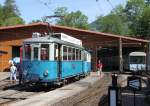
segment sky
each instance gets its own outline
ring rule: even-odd
[[[21,16],[25,21],[27,23],[31,22],[33,20],[40,19],[45,16],[53,15],[54,10],[58,7],[67,7],[67,8],[69,12],[74,11],[74,12],[78,10],[79,10],[88,17],[88,19],[89,23],[95,20],[96,18],[97,17],[101,15],[105,15],[109,13],[115,6],[120,4],[124,6],[127,0],[16,0],[16,6],[17,4],[19,11],[20,9]],[[0,0],[0,4],[4,5],[3,4],[5,0]],[[44,4],[47,3],[47,5]]]

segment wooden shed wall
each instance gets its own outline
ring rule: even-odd
[[[12,47],[15,46],[21,46],[22,44],[22,40],[24,39],[20,39],[16,40],[6,41],[1,41],[0,44],[0,51],[3,51],[7,53],[5,53],[0,55],[0,71],[8,71],[9,67],[9,63],[8,63],[11,58],[12,60]]]

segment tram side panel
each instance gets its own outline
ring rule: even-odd
[[[82,66],[83,61],[63,61],[62,63],[61,72],[62,70],[61,76],[62,74],[62,79],[69,77],[72,77],[83,73],[83,64]]]
[[[24,72],[23,74],[26,80],[27,81],[36,82],[40,81],[41,82],[50,82],[56,80],[57,80],[57,61],[23,61],[23,66]]]
[[[83,69],[83,70],[85,74],[86,74],[90,72],[91,70],[91,57],[90,53],[89,53],[85,51],[83,52],[85,52],[84,55]]]

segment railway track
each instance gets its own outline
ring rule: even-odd
[[[37,85],[21,86],[17,83],[19,82],[13,83],[12,83],[8,80],[4,80],[0,81],[0,106],[5,106],[10,104],[16,102],[27,99],[28,98],[32,96],[38,95],[44,93],[51,91],[59,87],[57,86],[53,86],[49,87]],[[72,82],[68,82],[67,84],[70,84],[75,81],[70,81]]]
[[[0,92],[0,106],[4,106],[9,104],[13,102],[17,102],[18,101],[27,99],[29,97],[43,93],[46,93],[43,91],[40,92],[39,90],[39,92],[35,91],[26,91],[28,90],[23,91],[23,89],[21,90],[12,89],[10,90],[5,90]],[[33,90],[32,88],[31,90]]]
[[[47,87],[43,88],[45,87],[37,86],[22,86],[18,85],[18,82],[14,83],[9,83],[11,82],[7,80],[4,80],[0,81],[0,106],[5,106],[11,104],[12,102],[16,102],[19,101],[24,100],[32,96],[47,92],[52,90],[55,89],[54,87],[50,89]]]

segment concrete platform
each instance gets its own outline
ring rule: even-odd
[[[10,74],[10,72],[0,72],[0,81],[4,80],[9,78]]]
[[[82,96],[80,95],[85,96],[81,93],[85,92],[87,94],[91,94],[89,93],[93,91],[93,89],[90,89],[96,87],[99,89],[101,89],[97,87],[97,83],[101,84],[101,86],[107,86],[103,84],[102,84],[104,79],[108,79],[106,78],[99,78],[101,77],[94,73],[91,74],[91,75],[81,80],[76,82],[55,90],[42,94],[41,94],[34,96],[28,98],[28,99],[20,101],[15,103],[12,103],[8,106],[55,106],[57,103],[57,106],[65,106],[70,106],[74,104],[72,102],[76,101],[81,98],[79,97]],[[58,105],[58,101],[59,102],[64,100],[69,102],[67,103],[72,103],[70,104],[63,104],[59,103],[59,105]],[[70,100],[74,99],[74,101],[72,101]],[[106,90],[107,92],[107,89],[103,89]],[[110,79],[109,82],[111,82]]]

